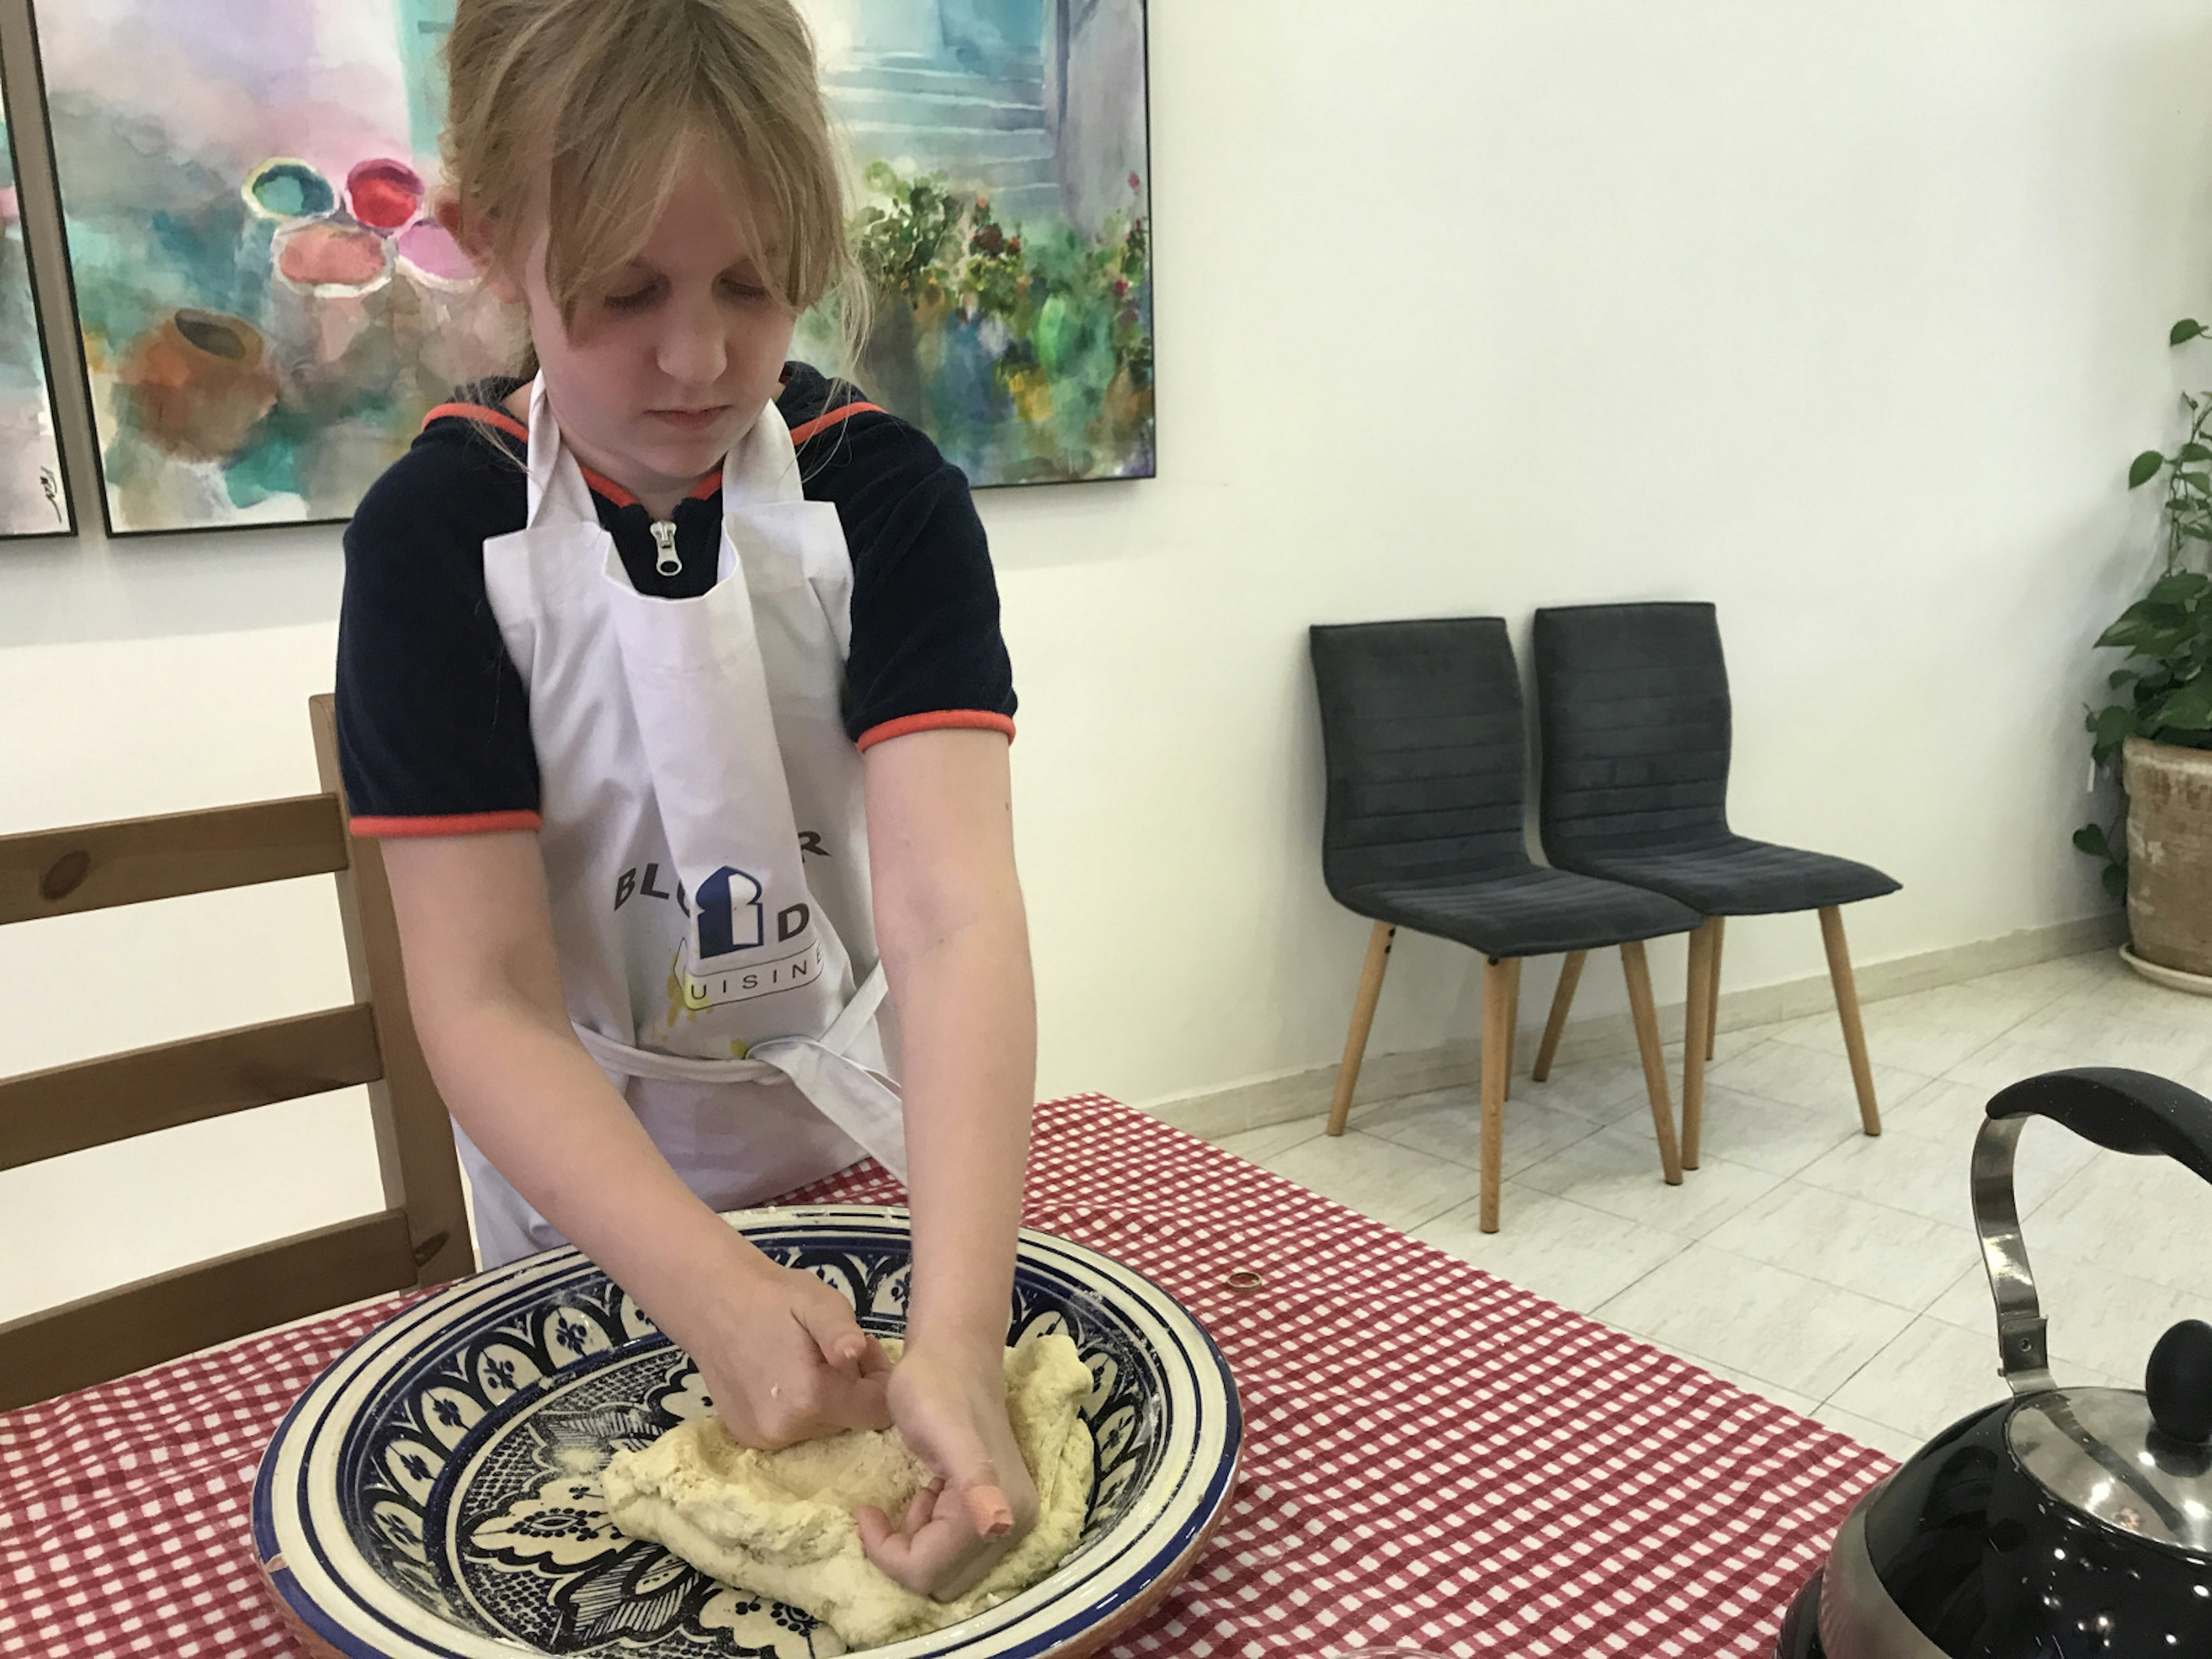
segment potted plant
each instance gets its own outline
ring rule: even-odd
[[[2165,565],[2148,592],[2118,617],[2095,643],[2128,653],[2107,680],[2119,699],[2087,715],[2094,760],[2100,768],[2118,762],[2127,802],[2124,836],[2093,823],[2075,832],[2075,846],[2105,860],[2104,884],[2126,903],[2131,945],[2124,952],[2131,964],[2161,981],[2212,994],[2212,576],[2205,573],[2212,524],[2212,397],[2184,396],[2190,419],[2185,440],[2172,454],[2150,450],[2136,457],[2128,474],[2131,489],[2164,477]],[[2205,325],[2186,319],[2173,326],[2169,342],[2176,347],[2209,334]]]

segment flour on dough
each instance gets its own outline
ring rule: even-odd
[[[829,1624],[851,1649],[875,1646],[931,1632],[980,1613],[1037,1582],[1060,1565],[1080,1537],[1093,1483],[1093,1439],[1077,1412],[1094,1382],[1070,1337],[1056,1332],[1027,1335],[1005,1356],[1009,1416],[1041,1500],[1037,1525],[973,1591],[949,1604],[918,1595],[893,1583],[865,1559],[854,1511],[871,1504],[897,1518],[929,1476],[894,1431],[847,1431],[767,1454],[741,1446],[712,1415],[682,1423],[642,1449],[615,1453],[602,1474],[610,1518],[624,1534],[659,1543],[718,1580],[797,1607]],[[884,1344],[895,1358],[899,1344]]]

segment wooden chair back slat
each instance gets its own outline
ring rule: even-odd
[[[29,920],[343,870],[349,854],[337,802],[327,793],[250,805],[0,837],[0,925]]]
[[[0,1411],[10,1410],[414,1282],[416,1271],[406,1215],[389,1210],[146,1279],[0,1326]]]
[[[310,719],[324,793],[294,799],[0,837],[0,924],[316,873],[335,874],[356,1004],[0,1080],[0,1169],[328,1090],[367,1084],[384,1191],[382,1212],[149,1279],[0,1325],[0,1412],[92,1384],[270,1327],[390,1291],[462,1277],[476,1267],[452,1125],[414,1034],[386,874],[377,842],[349,835],[331,697],[310,699]]]
[[[375,1017],[368,1004],[358,1004],[0,1079],[0,1170],[203,1120],[374,1081],[382,1073]]]
[[[475,1272],[476,1263],[451,1120],[417,1041],[406,991],[399,937],[380,844],[347,835],[349,866],[337,876],[337,892],[356,998],[374,1003],[383,1060],[381,1080],[369,1086],[372,1115],[388,1206],[404,1209],[410,1220],[421,1285],[440,1283]],[[326,694],[310,698],[309,711],[320,781],[343,816],[347,809],[337,745],[333,697]]]

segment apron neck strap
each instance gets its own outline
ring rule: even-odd
[[[529,402],[527,467],[527,528],[562,520],[597,523],[597,515],[580,469],[564,445],[541,372],[532,382]]]

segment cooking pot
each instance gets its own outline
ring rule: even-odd
[[[1823,1565],[1793,1601],[1776,1648],[1780,1659],[2198,1659],[2212,1651],[2212,1325],[2185,1320],[2166,1333],[2149,1356],[2144,1390],[2057,1386],[2047,1364],[2046,1335],[2014,1197],[2013,1169],[2018,1138],[2029,1118],[2043,1115],[2115,1152],[2169,1156],[2212,1182],[2212,1101],[2167,1079],[2114,1067],[2051,1072],[2009,1086],[1990,1100],[1973,1150],[1972,1204],[1996,1310],[2001,1370],[2012,1396],[1953,1424],[1864,1498],[1844,1522]]]

